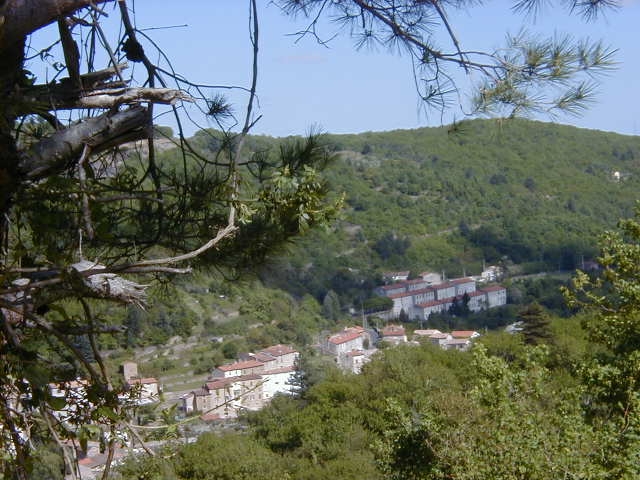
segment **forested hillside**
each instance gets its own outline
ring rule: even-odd
[[[597,238],[605,229],[614,227],[619,218],[632,216],[640,185],[640,138],[524,120],[475,120],[447,127],[327,137],[339,157],[328,173],[333,189],[346,192],[346,206],[342,219],[330,231],[315,231],[300,240],[264,276],[265,280],[295,293],[310,292],[320,299],[329,288],[340,292],[344,301],[363,295],[358,286],[370,287],[379,272],[385,269],[426,269],[445,270],[450,277],[479,273],[482,262],[503,264],[512,269],[512,273],[557,270],[572,270],[595,256]]]
[[[169,336],[189,334],[197,324],[196,332],[216,334],[241,331],[248,325],[261,320],[259,309],[286,320],[298,307],[295,300],[310,295],[327,308],[346,310],[349,305],[359,309],[386,269],[443,270],[451,277],[479,273],[483,261],[504,265],[511,274],[574,269],[596,256],[597,237],[607,228],[613,228],[620,218],[631,217],[640,189],[640,138],[524,120],[494,121],[476,120],[448,127],[351,135],[326,135],[324,140],[336,155],[326,172],[334,196],[345,194],[344,208],[339,220],[327,229],[311,229],[292,243],[284,244],[258,268],[246,263],[243,270],[224,273],[232,281],[238,273],[256,274],[266,286],[287,291],[293,298],[260,289],[255,283],[228,282],[215,272],[202,271],[198,276],[174,279],[180,294],[170,294],[172,305],[159,309],[160,315],[146,315],[131,309],[123,322],[143,335],[129,335],[127,346],[164,342]],[[267,159],[297,140],[255,136],[247,138],[248,150]],[[535,298],[559,313],[563,309],[558,293],[547,299],[542,298],[558,286],[557,282],[535,295],[541,284],[522,286],[523,301]],[[194,148],[203,153],[218,150],[225,137],[213,131],[201,131],[190,140]],[[212,320],[238,310],[238,302],[244,304],[237,319],[224,328]],[[182,160],[175,149],[160,153],[160,161],[181,166]],[[283,334],[287,327],[279,333],[267,335],[270,341],[294,341],[297,334]],[[256,297],[277,298],[293,307],[268,306]],[[253,299],[249,307],[243,299]],[[327,303],[328,294],[335,308]]]

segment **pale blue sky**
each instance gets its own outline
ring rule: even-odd
[[[314,124],[331,133],[350,133],[436,126],[461,118],[459,111],[451,110],[443,117],[433,112],[426,114],[419,104],[415,90],[409,59],[384,51],[356,51],[347,35],[334,39],[327,48],[317,44],[311,37],[299,40],[287,34],[297,31],[304,23],[283,16],[275,5],[260,0],[260,66],[258,84],[260,120],[252,132],[278,136],[303,134]],[[619,9],[594,22],[585,23],[558,7],[545,7],[536,21],[511,13],[508,2],[500,0],[452,16],[451,21],[464,48],[489,50],[500,47],[507,32],[516,33],[524,24],[529,31],[548,35],[569,33],[578,38],[603,39],[606,44],[618,49],[619,68],[604,79],[597,98],[598,102],[581,118],[561,116],[555,121],[581,127],[636,135],[640,134],[640,97],[638,93],[640,73],[640,0],[629,0]],[[138,28],[181,25],[186,27],[147,31],[172,60],[174,68],[190,80],[203,83],[248,86],[250,81],[251,50],[248,38],[248,3],[238,0],[138,1],[134,3]],[[244,96],[231,94],[238,115],[244,111]],[[336,27],[327,22],[323,27],[323,33],[330,38]],[[207,120],[193,113],[206,126]],[[172,124],[163,118],[157,123]]]

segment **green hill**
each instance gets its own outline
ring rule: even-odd
[[[632,216],[640,182],[640,138],[525,120],[473,120],[453,126],[352,135],[329,135],[327,139],[339,157],[327,173],[334,190],[346,192],[346,207],[342,218],[330,231],[317,231],[298,241],[287,253],[274,260],[262,274],[267,282],[298,294],[309,292],[321,299],[329,289],[337,290],[346,302],[362,296],[383,270],[396,268],[445,270],[449,276],[478,273],[483,262],[519,265],[511,270],[526,272],[575,268],[596,255],[596,239],[605,229],[614,227],[619,218]]]
[[[345,192],[345,207],[340,219],[326,229],[314,229],[273,254],[255,270],[266,289],[255,282],[241,283],[225,280],[218,274],[204,271],[195,276],[173,279],[178,291],[159,313],[146,317],[128,312],[122,321],[141,333],[130,337],[131,344],[162,343],[172,335],[187,335],[191,332],[213,335],[241,333],[257,322],[267,326],[254,332],[269,330],[267,338],[254,338],[257,347],[269,342],[300,341],[322,323],[318,311],[303,315],[299,312],[320,308],[318,303],[335,312],[324,319],[334,318],[336,309],[358,308],[380,281],[382,271],[393,269],[445,271],[449,277],[480,273],[482,263],[505,265],[511,274],[575,269],[596,256],[597,237],[606,229],[614,227],[618,219],[631,216],[640,190],[640,138],[523,120],[496,121],[478,120],[447,127],[349,135],[326,135],[326,141],[336,154],[336,160],[325,172],[334,192]],[[248,151],[268,155],[287,140],[258,136],[247,139]],[[220,147],[211,131],[198,133],[191,140],[192,146],[204,153]],[[162,161],[175,161],[177,150],[161,152]],[[558,305],[557,291],[544,305]],[[312,309],[310,300],[309,293],[318,301]],[[526,298],[533,293],[521,289]]]

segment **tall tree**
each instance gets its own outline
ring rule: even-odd
[[[518,320],[522,322],[522,333],[525,343],[532,345],[537,345],[543,343],[548,343],[552,337],[551,324],[549,316],[543,307],[539,304],[534,302],[523,309],[518,313]]]
[[[340,313],[340,303],[339,298],[336,292],[330,289],[326,294],[323,300],[322,307],[322,313],[325,318],[332,320],[338,320]]]
[[[593,277],[579,270],[572,282],[572,287],[564,290],[571,305],[584,307],[587,315],[585,325],[592,340],[602,345],[603,349],[581,370],[590,399],[586,407],[594,424],[599,427],[603,452],[602,460],[611,473],[611,478],[635,478],[640,476],[639,454],[640,450],[640,282],[640,207],[637,207],[635,218],[619,221],[619,230],[606,232],[601,239],[601,253],[598,260],[603,270]]]

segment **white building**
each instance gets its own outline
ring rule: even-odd
[[[131,378],[127,380],[127,388],[136,395],[136,398],[140,404],[159,402],[160,387],[159,382],[156,378],[150,377],[145,378]]]
[[[338,358],[338,365],[344,370],[348,371],[352,373],[357,374],[361,373],[363,365],[368,362],[369,358],[363,350],[354,350],[345,353]]]
[[[282,367],[265,372],[261,375],[264,381],[262,388],[263,399],[267,402],[271,400],[276,394],[290,394],[295,393],[292,381],[297,371],[293,365],[288,367]]]
[[[505,287],[498,285],[483,288],[481,292],[484,292],[486,296],[486,300],[487,308],[492,308],[498,306],[505,305],[507,302],[507,292]]]
[[[393,325],[388,325],[382,329],[382,340],[391,344],[396,345],[402,343],[406,343],[407,339],[404,327],[400,325],[395,325],[391,324]]]
[[[363,348],[365,335],[367,335],[363,328],[359,327],[351,327],[337,334],[328,337],[326,346],[328,351],[332,354],[337,357],[353,350],[362,350]]]
[[[439,284],[443,282],[443,278],[440,274],[432,272],[423,272],[419,275],[423,280],[429,283],[429,285],[435,285]]]

